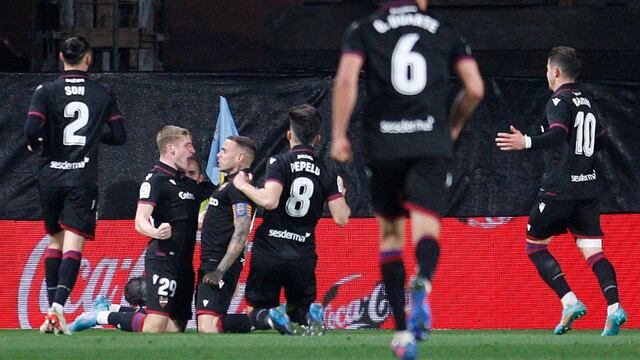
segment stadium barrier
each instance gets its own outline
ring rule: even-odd
[[[448,218],[443,220],[442,255],[431,297],[435,329],[552,329],[557,323],[561,309],[560,303],[539,277],[524,251],[525,217],[499,217],[495,218]],[[321,219],[317,229],[318,261],[318,299],[325,307],[325,321],[333,329],[391,328],[391,318],[378,267],[377,224],[373,218],[355,218],[342,230],[329,219]],[[43,262],[47,239],[41,221],[0,221],[0,267],[4,285],[0,287],[1,328],[34,328],[40,325],[47,307]],[[69,320],[89,309],[95,296],[103,294],[116,303],[125,303],[123,290],[126,279],[143,274],[146,240],[135,232],[132,220],[103,220],[98,222],[97,241],[86,243],[78,281],[65,308]],[[640,328],[640,266],[637,261],[640,245],[636,238],[640,230],[640,214],[621,215],[604,215],[601,220],[606,237],[604,242],[607,256],[617,269],[621,301],[629,315],[628,328]],[[575,246],[572,237],[563,234],[553,242],[550,249],[560,262],[571,286],[588,308],[588,315],[575,324],[576,329],[600,329],[604,324],[606,305],[594,276]],[[243,299],[244,287],[248,267],[246,265],[229,312],[242,312],[246,305]],[[407,244],[405,251],[407,273],[412,275],[414,266],[412,245]],[[198,268],[199,245],[195,252]]]

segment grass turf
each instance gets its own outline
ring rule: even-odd
[[[69,336],[43,335],[34,330],[0,330],[0,359],[7,359],[174,359],[349,359],[392,359],[389,348],[392,332],[370,330],[348,331],[332,331],[321,337],[285,337],[272,332],[256,332],[249,334],[201,335],[196,333],[151,335],[126,333],[116,330],[93,329]],[[550,331],[524,331],[518,330],[496,331],[434,331],[427,342],[420,343],[420,359],[553,359],[640,359],[640,330],[623,330],[618,337],[601,337],[598,331],[574,331],[562,336],[553,336]]]

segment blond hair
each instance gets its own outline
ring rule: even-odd
[[[181,127],[171,125],[167,125],[162,128],[158,133],[156,139],[157,146],[161,155],[165,152],[166,145],[175,143],[176,141],[185,136],[190,137],[192,136],[190,132],[186,129]]]

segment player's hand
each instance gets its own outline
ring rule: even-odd
[[[521,150],[525,149],[525,138],[523,134],[513,126],[510,126],[511,133],[498,133],[496,139],[495,137],[496,145],[503,151]]]
[[[242,190],[242,188],[250,183],[252,176],[251,174],[248,174],[243,171],[239,171],[236,175],[233,180],[233,184],[238,190]]]
[[[458,127],[452,127],[451,129],[450,136],[452,141],[456,141],[460,134],[462,130],[462,126]]]
[[[347,162],[351,161],[353,156],[350,142],[346,136],[344,137],[340,137],[332,139],[331,148],[331,157],[335,160],[339,162]]]
[[[168,223],[162,223],[157,229],[157,234],[156,238],[162,240],[168,239],[170,238],[172,234],[171,225]]]
[[[205,274],[202,280],[204,284],[212,286],[217,285],[219,286],[219,284],[222,279],[224,274],[220,271],[217,268],[215,271]]]
[[[338,191],[344,196],[342,197],[346,197],[346,195],[347,189],[345,188],[343,179],[341,176],[337,176],[337,181]]]

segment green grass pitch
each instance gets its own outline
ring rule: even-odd
[[[389,348],[392,332],[371,330],[345,331],[332,331],[321,337],[285,337],[273,332],[256,332],[248,334],[202,335],[196,333],[151,335],[126,333],[116,330],[93,329],[67,336],[43,335],[34,330],[0,330],[0,359],[158,359],[311,359],[315,360],[328,359],[392,359]],[[619,336],[604,338],[600,336],[598,331],[573,331],[563,336],[553,336],[550,330],[523,331],[519,330],[489,331],[434,331],[428,341],[420,343],[420,359],[556,359],[560,360],[583,359],[640,359],[640,330],[623,330]]]

